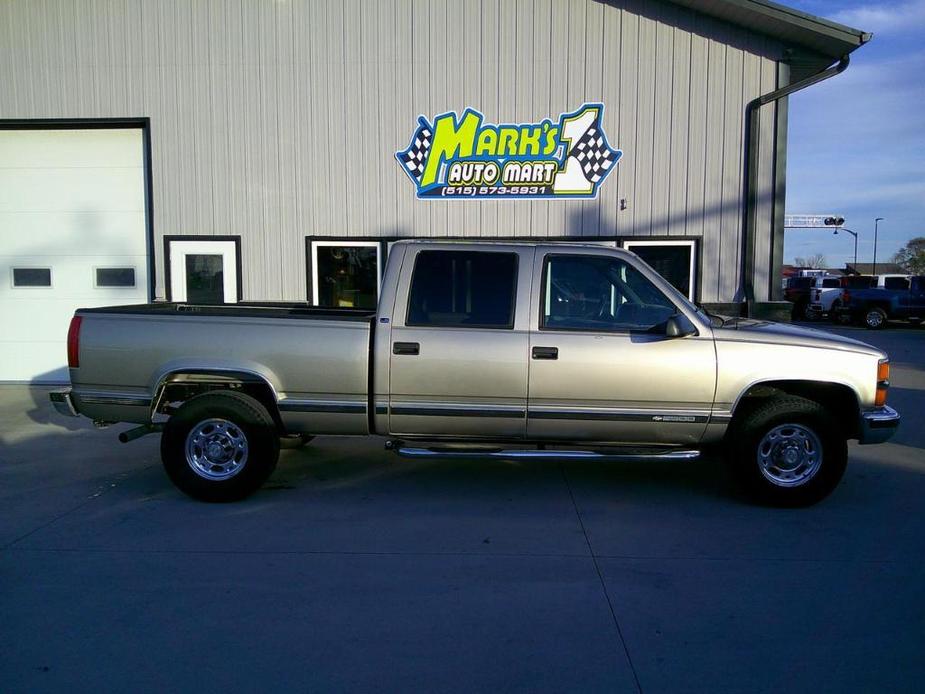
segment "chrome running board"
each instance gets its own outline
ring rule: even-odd
[[[650,461],[689,461],[698,459],[701,453],[697,450],[655,449],[649,451],[634,449],[623,452],[602,452],[590,450],[517,449],[505,450],[501,449],[457,448],[448,447],[428,448],[396,446],[391,448],[401,457],[415,459],[474,459],[493,458],[513,460],[531,459],[578,460],[615,462]]]

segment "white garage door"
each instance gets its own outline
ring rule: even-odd
[[[0,381],[66,382],[66,336],[70,318],[76,308],[147,302],[148,298],[148,266],[145,216],[143,138],[142,129],[72,129],[64,130],[0,130],[0,362]]]

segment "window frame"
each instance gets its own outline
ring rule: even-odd
[[[377,279],[376,297],[378,303],[381,293],[384,267],[388,253],[385,240],[379,238],[359,237],[348,238],[326,237],[306,237],[306,300],[310,305],[321,307],[319,303],[319,285],[317,247],[376,247]],[[367,311],[370,309],[354,309]]]
[[[459,250],[441,249],[424,249],[417,251],[414,255],[412,272],[408,285],[404,319],[404,326],[417,329],[435,328],[439,329],[514,330],[516,319],[517,299],[520,277],[520,257],[517,252],[510,250],[467,250],[460,248]],[[414,283],[418,268],[418,263],[421,256],[430,253],[458,253],[506,255],[513,256],[514,260],[509,322],[504,325],[441,323],[416,323],[410,321]]]
[[[25,290],[45,290],[54,288],[54,272],[52,266],[24,265],[10,265],[10,285],[12,289]],[[49,283],[46,285],[20,285],[16,284],[15,275],[15,270],[47,270],[49,274]]]
[[[698,267],[698,251],[696,239],[638,239],[624,239],[621,244],[623,249],[632,251],[634,247],[663,247],[667,246],[686,247],[690,248],[689,273],[689,291],[687,295],[687,299],[692,302],[696,301],[697,292]]]
[[[234,300],[230,300],[226,297],[225,304],[241,302],[243,298],[243,268],[241,236],[237,235],[166,235],[163,239],[165,279],[165,296],[167,302],[176,302],[172,289],[173,274],[179,270],[185,277],[185,266],[177,269],[171,267],[171,242],[234,242],[234,258],[236,290]]]
[[[92,282],[94,289],[108,290],[131,289],[137,288],[138,284],[138,274],[136,266],[124,266],[103,265],[99,266],[93,266],[92,271]],[[98,283],[98,270],[131,270],[133,280],[131,285],[102,285]]]
[[[610,260],[619,260],[632,267],[650,282],[655,290],[661,294],[675,310],[675,314],[684,314],[682,308],[640,269],[626,259],[611,255],[597,254],[585,254],[548,252],[543,255],[540,291],[538,309],[538,330],[542,332],[556,332],[585,333],[605,335],[628,335],[632,334],[641,335],[657,335],[661,333],[651,333],[651,328],[647,329],[619,328],[611,330],[604,330],[597,328],[585,328],[554,326],[550,327],[545,324],[545,311],[548,273],[550,261],[554,258],[574,258],[579,259],[604,257]]]

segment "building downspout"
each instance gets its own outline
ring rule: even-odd
[[[740,261],[740,291],[736,301],[745,301],[747,314],[751,315],[754,302],[754,275],[755,265],[754,250],[756,246],[758,194],[757,188],[758,168],[759,108],[839,74],[847,68],[851,59],[846,54],[834,65],[792,84],[761,95],[747,104],[745,115],[745,131],[744,135],[746,175],[744,181],[744,206]]]

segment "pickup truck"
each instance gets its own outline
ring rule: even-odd
[[[925,276],[914,276],[907,278],[890,278],[885,286],[872,288],[843,291],[837,309],[844,322],[856,322],[864,324],[870,329],[880,329],[886,326],[888,320],[905,320],[915,323],[921,322],[925,317]]]
[[[694,305],[630,251],[596,246],[406,241],[395,243],[389,254],[376,313],[282,304],[204,306],[167,303],[77,310],[67,336],[71,388],[51,393],[51,401],[61,413],[86,416],[100,423],[127,422],[140,425],[119,435],[124,442],[160,430],[162,462],[169,477],[182,491],[200,500],[238,500],[257,490],[276,467],[281,442],[318,435],[383,435],[387,448],[404,457],[608,460],[695,460],[704,449],[724,450],[736,477],[761,502],[788,506],[815,503],[833,490],[846,468],[848,438],[872,444],[888,439],[899,424],[899,414],[885,403],[889,381],[888,355],[861,342],[795,326],[713,316]]]
[[[815,277],[810,291],[809,304],[805,311],[806,317],[812,319],[820,319],[831,312],[835,301],[841,293],[842,284],[840,277],[832,275]]]

